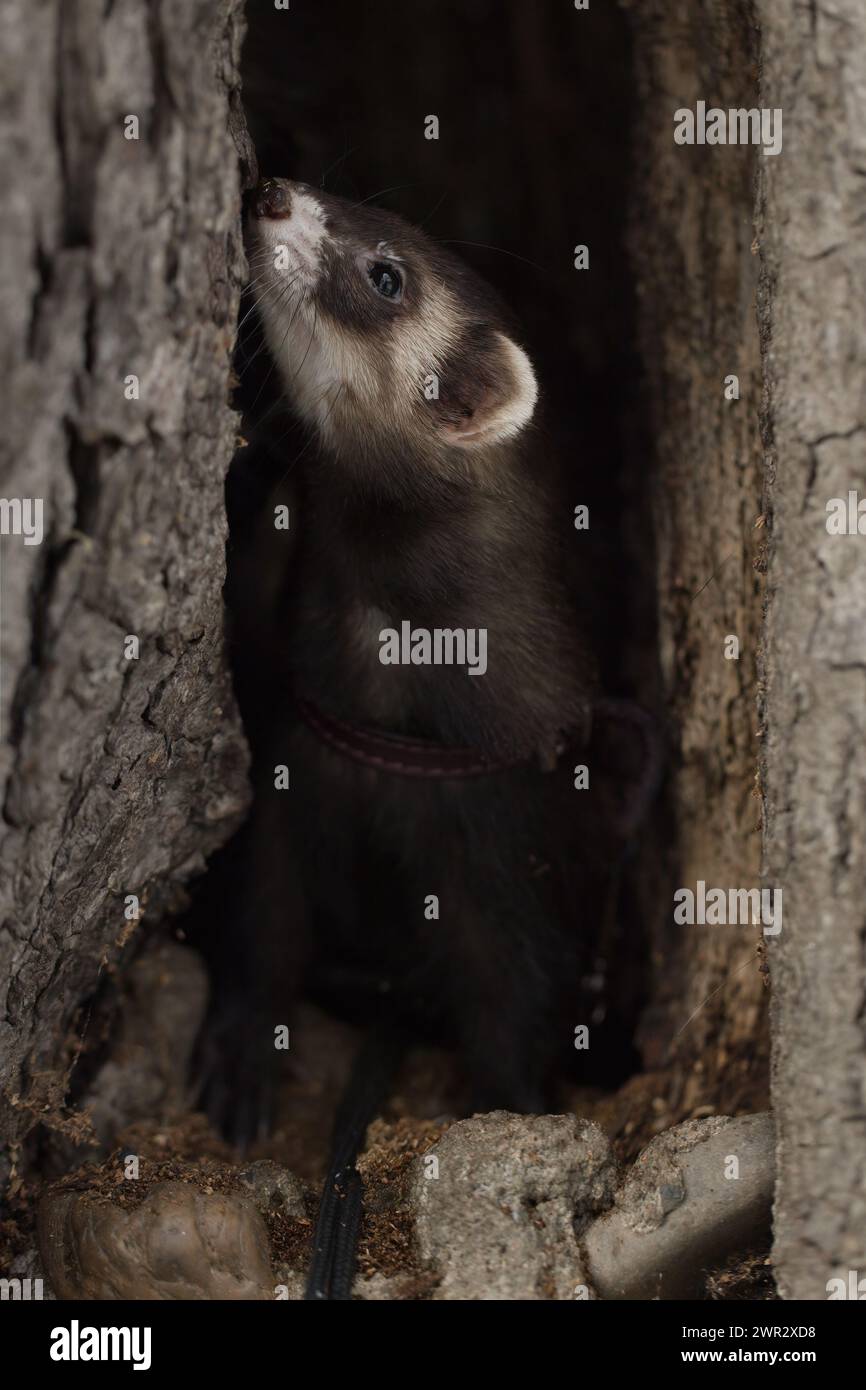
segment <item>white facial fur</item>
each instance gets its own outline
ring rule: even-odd
[[[323,247],[336,241],[328,229],[325,209],[311,192],[293,183],[289,216],[257,217],[251,223],[252,254],[251,261],[256,297],[269,348],[286,388],[301,416],[335,444],[341,436],[358,433],[359,404],[379,429],[397,440],[426,428],[433,438],[433,418],[424,404],[424,385],[431,373],[441,376],[459,343],[467,316],[454,291],[440,278],[429,277],[411,315],[395,314],[390,339],[371,352],[370,344],[320,313],[313,297],[321,272]],[[534,371],[525,351],[503,333],[499,333],[507,389],[501,403],[481,416],[471,428],[441,432],[441,441],[463,449],[485,446],[515,436],[533,417],[538,391]],[[388,242],[379,241],[375,254],[400,264],[399,251]]]
[[[324,209],[311,194],[293,189],[290,217],[284,218],[258,218],[251,224],[254,247],[251,266],[257,287],[256,297],[271,355],[301,414],[312,424],[321,424],[328,411],[330,398],[342,380],[339,365],[328,351],[325,335],[316,332],[316,311],[310,300],[321,270],[321,245],[327,236]]]

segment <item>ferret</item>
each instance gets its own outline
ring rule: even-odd
[[[563,544],[573,531],[558,496],[535,370],[505,307],[491,288],[456,256],[395,214],[280,177],[262,180],[252,200],[247,230],[254,299],[280,389],[307,430],[309,442],[287,461],[298,487],[290,587],[271,617],[282,713],[264,743],[239,926],[209,1027],[209,1109],[229,1132],[255,1130],[263,1121],[276,1025],[290,1022],[292,1002],[302,992],[359,1024],[393,1016],[417,1038],[433,1038],[457,1050],[473,1110],[545,1111],[555,1076],[574,1054],[575,1030],[591,1021],[581,983],[597,941],[610,867],[623,845],[613,808],[619,790],[593,716],[600,694],[597,670],[564,576]],[[383,659],[386,634],[484,634],[485,664],[414,659],[412,642],[390,648],[407,659]],[[279,766],[287,770],[288,788],[274,786]],[[351,755],[359,732],[367,756]]]

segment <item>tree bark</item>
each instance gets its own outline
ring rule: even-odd
[[[863,463],[866,257],[862,243],[866,18],[856,0],[793,7],[779,0],[698,4],[674,16],[667,0],[633,8],[640,87],[637,150],[643,169],[633,242],[638,270],[641,335],[649,382],[662,686],[680,732],[671,789],[676,882],[750,886],[759,876],[755,773],[763,807],[763,884],[783,892],[783,929],[767,941],[773,988],[773,1096],[778,1136],[774,1263],[783,1297],[825,1299],[828,1280],[866,1271],[866,949],[863,743],[866,581],[860,537],[827,535],[827,501],[866,491]],[[758,932],[715,928],[673,930],[661,888],[655,987],[643,1028],[647,1058],[658,1057],[678,1018],[692,1017],[673,1054],[693,1070],[684,1090],[724,1109],[745,1098],[764,1067],[761,990],[752,958]],[[753,147],[675,146],[672,113],[700,99],[709,106],[782,109],[782,153],[767,157]],[[722,639],[728,633],[740,636],[740,661],[722,659]],[[721,382],[731,372],[740,376],[740,400],[724,401]]]
[[[865,766],[866,570],[863,535],[828,535],[826,505],[831,499],[866,494],[863,433],[866,428],[866,249],[863,238],[866,143],[866,13],[858,0],[790,6],[779,0],[758,0],[762,54],[761,105],[784,111],[784,144],[781,156],[761,161],[760,237],[763,272],[761,312],[765,373],[766,510],[771,521],[764,668],[763,744],[767,882],[784,889],[784,928],[772,945],[774,1061],[773,1096],[779,1132],[774,1257],[781,1291],[789,1298],[824,1299],[829,1279],[866,1274],[866,778]]]
[[[225,533],[223,485],[237,426],[226,399],[242,268],[239,161],[229,126],[237,124],[241,0],[189,0],[173,7],[153,0],[5,1],[2,12],[4,113],[11,136],[0,175],[5,197],[2,256],[4,425],[3,498],[42,498],[45,534],[41,546],[9,534],[0,540],[0,779],[3,810],[0,849],[0,1133],[8,1148],[6,1175],[24,1135],[39,1121],[63,1124],[63,1095],[82,1040],[74,1011],[112,969],[136,924],[124,915],[133,894],[150,920],[179,903],[184,885],[237,824],[246,800],[246,751],[225,662],[222,597]],[[138,138],[126,138],[128,115],[139,118]],[[125,388],[133,374],[141,384],[137,400]]]
[[[670,1066],[672,1109],[686,1115],[702,1104],[724,1112],[764,1109],[768,1062],[765,992],[759,967],[760,926],[675,925],[673,893],[676,888],[758,888],[760,881],[760,804],[755,795],[757,760],[757,669],[761,622],[762,456],[758,419],[761,396],[761,364],[755,309],[758,264],[753,245],[753,181],[759,153],[751,146],[676,145],[674,112],[704,99],[710,107],[751,107],[757,100],[755,38],[748,4],[733,0],[676,7],[666,0],[631,5],[638,90],[633,148],[634,192],[631,244],[637,284],[638,324],[644,375],[649,450],[634,459],[631,497],[649,488],[655,552],[660,702],[670,717],[669,819],[659,835],[656,854],[645,874],[645,900],[655,904],[651,998],[642,1026],[643,1054],[650,1067]],[[725,385],[731,375],[739,380],[739,399],[726,399]],[[738,659],[724,655],[727,637],[738,639]]]

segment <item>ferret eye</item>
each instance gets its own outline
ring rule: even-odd
[[[376,261],[369,267],[368,274],[377,292],[384,297],[393,301],[399,301],[402,297],[403,282],[400,273],[393,264],[382,261]]]

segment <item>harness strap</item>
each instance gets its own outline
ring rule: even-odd
[[[299,698],[296,702],[301,717],[318,738],[344,757],[378,771],[422,779],[462,779],[488,775],[531,764],[527,758],[491,759],[475,748],[445,745],[434,741],[387,733],[345,721],[323,711],[309,701]],[[631,791],[631,804],[621,817],[620,830],[630,835],[643,820],[659,788],[664,766],[664,744],[656,719],[632,700],[600,697],[592,705],[592,722],[630,728],[642,745],[643,765]],[[566,753],[571,745],[567,740],[556,751],[556,759]]]
[[[477,748],[444,745],[431,740],[409,738],[403,735],[389,734],[353,724],[326,713],[307,700],[297,699],[297,708],[304,721],[321,740],[346,757],[367,767],[408,777],[436,779],[477,777],[506,770],[523,764],[525,759],[499,760],[487,758]]]

